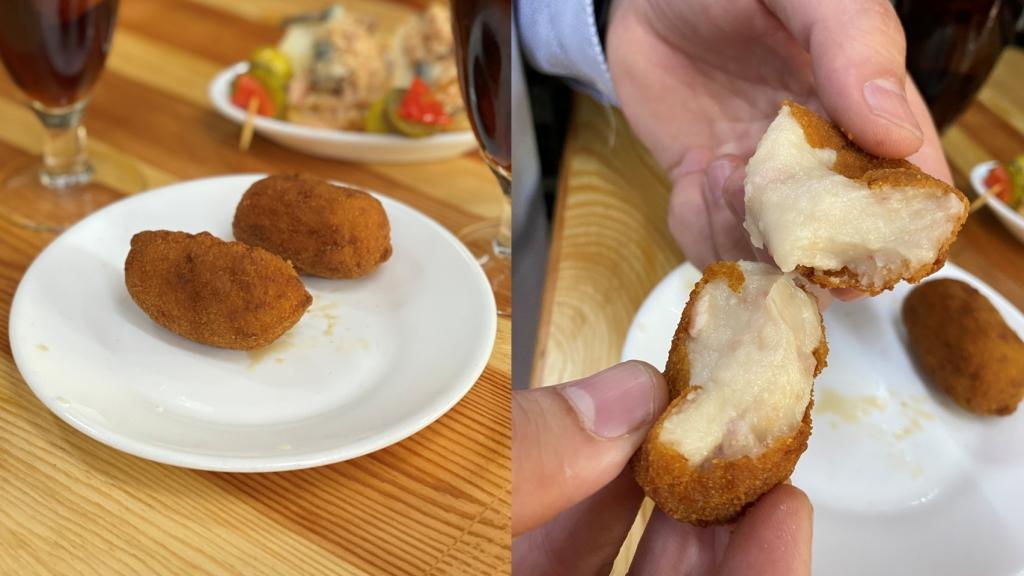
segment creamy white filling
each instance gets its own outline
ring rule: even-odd
[[[746,279],[740,294],[733,292],[723,278],[707,284],[698,296],[687,328],[691,391],[664,423],[659,440],[683,454],[694,467],[711,457],[727,459],[759,454],[777,438],[793,434],[799,426],[809,400],[816,361],[812,354],[821,339],[820,318],[815,299],[794,284],[792,274],[781,274],[769,264],[739,262]]]
[[[784,105],[763,137],[748,164],[745,185],[746,228],[755,246],[768,249],[781,269],[788,272],[802,265],[825,271],[834,271],[846,267],[879,288],[894,271],[902,274],[934,261],[942,244],[951,232],[963,208],[960,200],[953,194],[938,194],[933,190],[908,187],[874,192],[865,183],[845,177],[830,170],[836,159],[836,152],[830,149],[816,149],[807,144],[802,127]]]

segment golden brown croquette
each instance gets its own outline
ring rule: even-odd
[[[389,259],[392,252],[389,220],[380,202],[370,194],[359,190],[335,185],[314,177],[293,174],[271,176],[258,181],[248,189],[237,206],[233,224],[233,232],[237,240],[263,248],[291,261],[300,273],[321,277],[345,279],[365,276]]]
[[[129,253],[125,262],[125,283],[130,296],[154,322],[181,336],[200,343],[223,348],[246,350],[268,345],[296,324],[313,301],[290,263],[269,252],[237,242],[225,242],[208,233],[193,234],[160,230],[141,232],[133,236]]]
[[[934,384],[967,411],[983,415],[1008,415],[1014,412],[1024,396],[1024,344],[987,298],[966,283],[951,279],[939,279],[922,284],[910,292],[902,305],[902,318],[907,331],[910,347],[920,367]]]
[[[812,380],[825,367],[828,348],[815,298],[798,287],[791,278],[764,264],[724,262],[710,265],[690,295],[672,342],[665,373],[672,401],[653,427],[632,463],[638,483],[663,511],[681,521],[703,526],[730,522],[769,489],[788,478],[805,448],[811,430]],[[690,424],[687,434],[705,439],[690,440],[681,435],[680,427]],[[751,369],[757,370],[767,378],[756,378]],[[692,462],[680,448],[695,456]]]

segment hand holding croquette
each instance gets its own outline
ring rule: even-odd
[[[667,405],[670,394],[660,371],[640,361],[627,361],[592,375],[559,385],[512,391],[512,535],[517,574],[606,573],[636,516],[642,497],[627,469],[629,460]],[[806,495],[794,486],[781,484],[762,496],[730,528],[730,553],[734,558],[743,554],[738,546],[745,533],[809,534],[812,511]],[[645,563],[642,551],[630,568],[637,574],[671,574],[695,555],[706,556],[687,540],[692,537],[704,544],[714,545],[708,531],[685,527],[658,510],[651,515],[639,549],[651,552]],[[581,565],[581,554],[592,560]],[[793,570],[780,572],[792,576]]]
[[[334,185],[324,180],[302,175],[274,175],[256,182],[245,193],[236,210],[232,229],[237,240],[260,247],[291,261],[300,273],[329,278],[346,279],[364,277],[390,258],[392,252],[389,221],[381,203],[370,194],[359,190]]]
[[[144,231],[133,236],[130,251],[125,262],[125,283],[130,296],[154,322],[181,336],[200,343],[223,348],[247,350],[268,345],[297,323],[313,300],[289,262],[267,251],[238,242],[225,242],[208,233],[193,234],[167,231]]]

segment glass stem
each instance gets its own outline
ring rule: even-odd
[[[39,174],[40,180],[47,187],[61,189],[83,184],[91,180],[93,171],[86,154],[86,132],[80,121],[87,101],[83,101],[66,108],[52,109],[33,104],[33,109],[43,124],[45,131],[42,153],[43,157],[43,167]]]
[[[493,171],[502,189],[502,207],[499,219],[499,227],[498,234],[494,241],[494,250],[497,255],[501,257],[510,257],[512,252],[511,215],[511,181],[510,176],[503,171],[492,168]]]

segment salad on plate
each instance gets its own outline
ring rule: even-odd
[[[238,107],[260,115],[307,126],[348,131],[394,134],[412,138],[424,137],[443,132],[469,130],[469,123],[459,90],[448,6],[433,4],[413,17],[389,37],[381,33],[371,19],[351,13],[340,5],[334,5],[319,13],[298,16],[285,20],[283,36],[277,45],[258,48],[250,56],[247,69],[235,77],[231,86],[231,102]]]

